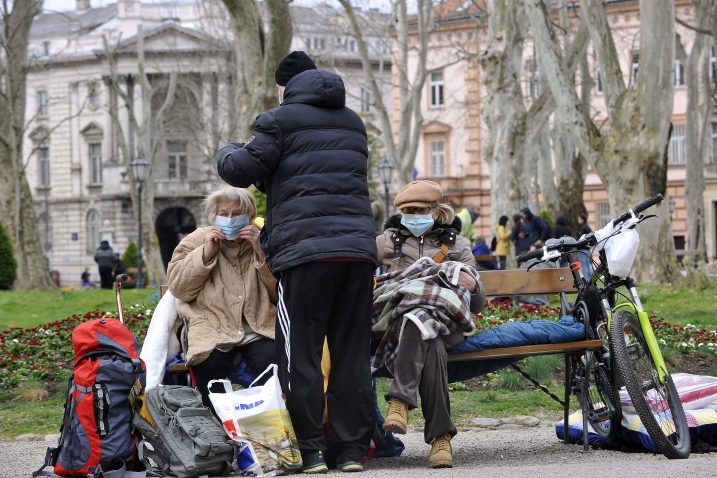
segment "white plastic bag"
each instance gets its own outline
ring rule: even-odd
[[[623,228],[621,232],[606,241],[605,250],[610,274],[623,279],[627,277],[631,269],[635,259],[639,245],[639,235],[635,227],[628,229]]]
[[[261,470],[252,465],[252,470],[246,470],[258,475],[269,476],[297,469],[302,465],[298,444],[284,400],[277,374],[277,365],[271,364],[247,389],[233,390],[229,380],[213,380],[208,383],[210,400],[228,435],[236,442],[244,446],[248,444],[253,449],[254,455],[258,460]],[[221,383],[224,388],[224,393],[211,392],[213,383]],[[268,373],[272,374],[263,386],[253,386],[257,381]]]

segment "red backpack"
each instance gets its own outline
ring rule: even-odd
[[[58,447],[48,449],[43,467],[32,476],[48,474],[43,469],[48,466],[54,467],[54,473],[61,476],[101,476],[101,472],[125,467],[130,470],[136,462],[136,444],[132,427],[133,410],[131,402],[133,397],[142,393],[145,381],[145,365],[139,357],[137,342],[131,332],[117,319],[105,318],[85,322],[76,327],[72,335],[75,355],[73,376],[70,380]]]

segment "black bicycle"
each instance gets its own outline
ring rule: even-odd
[[[658,450],[668,458],[687,458],[691,450],[689,429],[680,399],[661,353],[647,314],[643,308],[634,280],[628,276],[640,242],[636,226],[651,216],[640,216],[642,212],[661,201],[663,197],[659,194],[624,213],[600,230],[584,236],[579,240],[567,237],[548,241],[543,248],[525,253],[517,257],[519,263],[533,259],[570,265],[577,294],[575,302],[570,304],[564,294],[560,294],[562,313],[573,316],[584,324],[587,339],[603,340],[602,350],[588,352],[573,361],[575,382],[574,388],[578,395],[582,410],[595,432],[604,437],[608,437],[615,433],[621,420],[622,412],[620,395],[627,395]],[[599,253],[599,263],[590,262],[593,270],[591,280],[585,280],[578,254],[587,254],[591,259],[593,251]]]

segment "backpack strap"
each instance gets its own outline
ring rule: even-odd
[[[154,477],[162,477],[173,476],[170,471],[170,464],[164,461],[158,453],[148,448],[146,440],[142,440],[137,444],[138,453],[138,457],[141,463],[143,463],[147,471],[146,472],[147,476]],[[158,466],[154,468],[151,464],[150,459],[154,461]]]
[[[449,245],[445,243],[443,243],[438,253],[433,257],[433,261],[438,264],[438,263],[442,263],[446,258],[448,254],[449,249]]]

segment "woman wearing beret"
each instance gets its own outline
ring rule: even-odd
[[[432,446],[428,465],[433,468],[452,467],[451,439],[457,432],[451,419],[447,377],[447,350],[463,340],[463,336],[456,333],[424,341],[417,326],[407,320],[398,347],[393,369],[393,383],[386,397],[389,407],[384,426],[387,432],[406,433],[409,410],[417,407],[416,393],[420,395],[423,414],[425,419],[424,440]],[[422,257],[432,257],[436,262],[455,261],[476,267],[469,241],[460,235],[461,223],[450,206],[443,203],[443,193],[439,184],[426,180],[418,180],[406,185],[396,196],[394,204],[399,213],[388,220],[383,234],[377,237],[379,263],[384,271],[403,270]],[[462,272],[459,285],[471,291],[471,312],[479,312],[485,303],[485,294],[480,284],[467,274]]]

